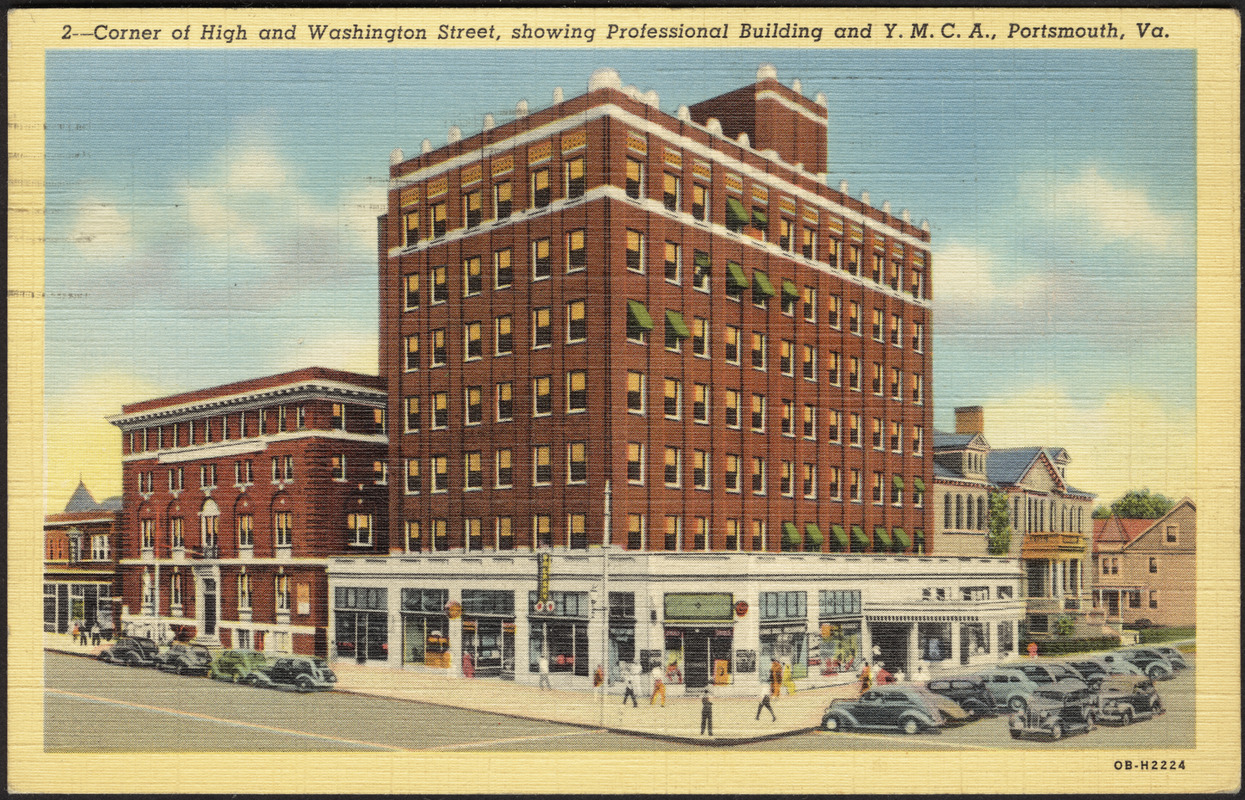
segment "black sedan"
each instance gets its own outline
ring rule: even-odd
[[[1061,685],[1046,687],[1035,692],[1029,699],[1027,706],[1009,719],[1009,731],[1013,739],[1036,737],[1057,740],[1067,733],[1076,732],[1087,732],[1094,728],[1096,715],[1096,701],[1094,693],[1080,682],[1062,681]]]
[[[159,647],[152,639],[144,637],[122,637],[99,653],[98,658],[106,663],[133,666],[155,666],[159,656]]]
[[[213,660],[212,652],[202,645],[174,642],[163,652],[157,656],[156,665],[159,669],[183,675],[190,674],[206,675]]]
[[[834,731],[856,728],[900,730],[909,734],[938,729],[945,725],[944,715],[920,693],[913,689],[905,687],[886,687],[865,692],[858,698],[841,698],[833,700],[824,713],[821,726],[823,730]]]
[[[285,688],[303,692],[332,689],[337,680],[336,675],[322,658],[295,655],[279,657],[270,663],[251,672],[245,680],[253,685],[271,688]]]
[[[1006,704],[998,705],[989,690],[984,679],[980,676],[972,675],[965,675],[930,680],[926,686],[929,691],[950,699],[972,715],[976,717],[991,716],[1006,710]]]
[[[1146,676],[1132,675],[1115,675],[1106,677],[1099,688],[1099,716],[1102,721],[1127,725],[1137,720],[1150,718],[1163,713],[1163,705],[1152,680]]]

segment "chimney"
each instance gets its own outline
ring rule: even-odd
[[[984,434],[984,411],[982,406],[955,407],[955,433],[960,434]]]

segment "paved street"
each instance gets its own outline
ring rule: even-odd
[[[201,678],[181,677],[152,670],[111,666],[77,656],[48,652],[45,656],[45,746],[48,751],[124,752],[194,751],[461,750],[532,751],[687,750],[701,746],[687,741],[673,741],[658,734],[630,735],[587,726],[563,724],[389,697],[336,692],[305,695],[226,684]],[[1004,717],[982,720],[937,734],[844,733],[807,732],[775,739],[733,745],[747,750],[908,750],[1045,749],[1184,748],[1193,746],[1193,669],[1158,686],[1168,712],[1161,717],[1120,728],[1106,726],[1056,742],[1011,740]],[[676,719],[680,727],[690,727],[699,705],[684,699],[665,708],[625,709],[626,713]],[[732,702],[755,706],[755,701],[742,697]],[[754,731],[758,736],[766,731],[764,720]],[[589,700],[565,693],[573,702]]]

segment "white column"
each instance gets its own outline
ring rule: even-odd
[[[950,622],[951,632],[951,644],[950,642],[951,652],[949,658],[953,660],[953,664],[957,665],[961,665],[961,648],[960,644],[961,632],[961,623],[957,621]]]
[[[403,631],[401,611],[401,588],[396,580],[389,585],[387,590],[388,634],[387,666],[399,669],[402,665],[403,637]]]
[[[907,663],[903,668],[910,681],[915,674],[917,665],[923,656],[919,651],[919,646],[918,623],[914,621],[910,625],[908,640],[908,656]]]
[[[449,620],[446,633],[449,643],[450,665],[448,672],[451,677],[462,677],[461,666],[462,630],[462,618],[461,613],[458,618]],[[458,603],[461,608],[461,587],[451,586],[448,591],[448,598],[447,603]]]

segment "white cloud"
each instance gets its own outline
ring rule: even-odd
[[[1075,396],[1061,390],[1033,387],[1006,400],[985,403],[986,437],[992,447],[1061,446],[1069,451],[1068,481],[1078,488],[1098,494],[1098,502],[1108,503],[1130,489],[1147,488],[1175,499],[1187,495],[1197,500],[1195,435],[1193,415],[1148,392],[1124,389],[1101,396]]]
[[[1111,179],[1101,174],[1095,166],[1087,166],[1074,178],[1052,178],[1047,175],[1032,175],[1021,178],[1022,188],[1038,198],[1039,210],[1064,223],[1089,225],[1089,234],[1105,241],[1133,243],[1139,247],[1164,251],[1173,251],[1183,238],[1181,231],[1185,228],[1175,214],[1155,207],[1144,190]]]
[[[132,254],[134,247],[133,233],[130,218],[119,205],[102,199],[87,198],[78,205],[69,238],[82,254],[94,258],[110,260]]]

